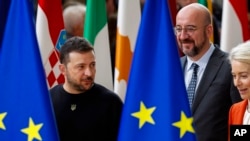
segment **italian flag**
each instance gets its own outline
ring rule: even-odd
[[[133,54],[137,37],[137,33],[138,31],[141,18],[140,0],[119,0],[118,11],[117,33],[116,49],[115,74],[115,85],[114,90],[120,97],[124,102],[124,100],[127,88],[128,81],[130,70]]]
[[[222,23],[221,36],[221,49],[227,52],[230,52],[231,49],[239,44],[244,42],[248,40],[249,38],[248,20],[247,13],[247,1],[245,0],[224,0],[223,3]]]
[[[84,36],[94,47],[96,58],[96,74],[95,81],[100,84],[101,84],[111,90],[113,90],[113,82],[112,77],[111,60],[110,51],[109,38],[107,21],[106,6],[105,0],[89,0],[87,3],[86,15],[85,19],[84,32]]]

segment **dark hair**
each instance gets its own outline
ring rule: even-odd
[[[94,51],[94,49],[92,45],[85,39],[81,37],[73,36],[75,37],[72,37],[67,40],[66,41],[62,46],[60,50],[60,63],[65,64],[67,64],[69,61],[69,53],[74,52],[80,52],[78,53],[87,52]]]

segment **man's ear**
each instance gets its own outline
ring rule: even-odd
[[[64,76],[66,72],[66,66],[63,64],[59,64],[59,69]]]
[[[210,37],[210,39],[213,35],[213,27],[210,23],[207,27],[207,31],[206,29],[208,37]]]

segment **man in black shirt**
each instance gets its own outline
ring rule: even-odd
[[[65,83],[61,85],[57,85],[50,90],[51,95],[58,128],[59,134],[61,141],[103,141],[115,141],[117,138],[122,107],[122,102],[118,96],[114,93],[106,88],[98,84],[94,83],[95,74],[96,72],[95,63],[95,57],[94,48],[90,44],[90,43],[81,37],[73,37],[68,39],[62,47],[60,51],[60,70],[65,77]]]

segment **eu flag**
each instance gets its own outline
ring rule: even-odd
[[[125,103],[122,115],[118,140],[121,141],[191,141],[196,139],[193,126],[193,120],[189,106],[185,87],[183,73],[181,67],[175,36],[168,6],[167,0],[146,0],[138,36],[128,83],[128,89],[126,94]]]
[[[2,43],[0,46],[0,79],[1,77],[0,86],[0,141],[41,141],[41,140],[48,141],[57,141],[58,139],[57,131],[48,90],[44,70],[42,64],[37,41],[35,32],[35,28],[33,20],[33,10],[32,8],[33,4],[28,0],[11,0],[4,31],[3,36]]]

